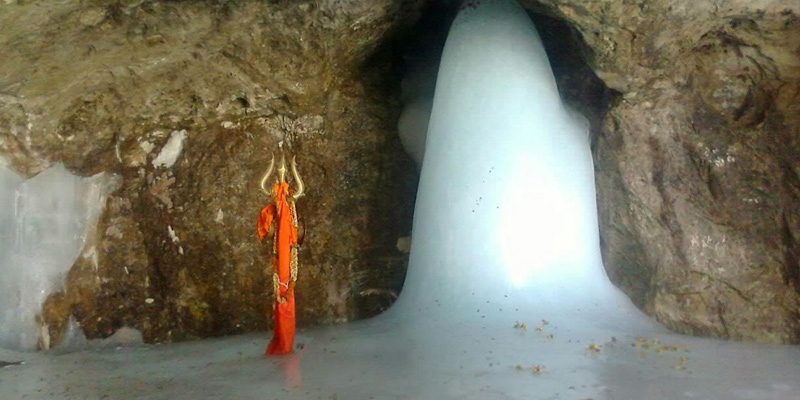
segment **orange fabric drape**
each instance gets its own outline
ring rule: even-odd
[[[275,201],[267,205],[261,210],[257,224],[257,231],[259,239],[263,240],[268,234],[271,224],[275,222],[274,242],[272,263],[273,267],[273,280],[277,279],[274,309],[274,334],[266,349],[266,355],[288,354],[292,352],[295,333],[295,313],[294,280],[297,276],[292,276],[292,251],[297,242],[297,229],[294,223],[293,212],[293,206],[289,202],[289,187],[287,182],[278,182],[273,185],[272,192]],[[294,255],[296,264],[296,252]]]

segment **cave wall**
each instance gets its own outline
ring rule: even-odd
[[[680,2],[664,1],[600,1],[544,0],[540,2],[525,1],[529,8],[566,21],[583,44],[583,55],[603,83],[614,90],[594,140],[601,238],[605,264],[610,276],[645,311],[673,330],[690,334],[769,342],[800,343],[800,160],[800,5],[790,1]]]
[[[0,155],[10,167],[29,178],[59,161],[81,176],[107,171],[121,177],[121,187],[109,197],[95,234],[85,247],[100,249],[96,267],[80,256],[68,276],[65,291],[50,295],[42,316],[55,344],[71,315],[90,337],[104,337],[123,325],[140,329],[150,343],[264,329],[269,326],[268,246],[255,240],[255,215],[266,200],[255,185],[280,141],[296,155],[309,192],[297,205],[305,227],[298,292],[300,325],[337,322],[372,315],[389,305],[402,285],[407,256],[396,244],[409,233],[417,170],[401,149],[395,130],[398,108],[396,72],[384,46],[393,35],[408,28],[422,9],[424,1],[270,1],[62,1],[6,1],[0,10]],[[770,342],[800,342],[800,165],[797,160],[800,125],[800,7],[793,0],[720,2],[523,0],[527,9],[564,21],[577,40],[574,52],[592,69],[559,79],[593,123],[602,248],[609,275],[641,308],[672,329],[685,333]]]
[[[59,162],[75,173],[88,176],[105,170],[121,177],[120,189],[111,194],[95,235],[87,239],[85,253],[95,248],[97,257],[78,257],[66,280],[65,290],[50,295],[43,306],[41,323],[48,328],[52,344],[57,344],[71,315],[89,338],[106,337],[122,326],[138,328],[149,343],[267,329],[272,298],[268,243],[258,243],[255,230],[256,216],[268,199],[256,188],[272,154],[282,146],[295,155],[308,192],[297,204],[304,235],[298,291],[298,325],[342,322],[373,315],[390,305],[403,283],[408,254],[397,248],[398,239],[409,235],[417,171],[399,144],[394,128],[398,110],[390,61],[380,41],[415,20],[420,5],[414,1],[340,2],[241,2],[77,1],[11,1],[0,6],[0,149],[7,165],[28,178]]]

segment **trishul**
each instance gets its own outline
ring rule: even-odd
[[[277,178],[272,185],[271,190],[266,187],[275,166],[275,157],[273,156],[268,169],[260,183],[261,190],[269,196],[271,201],[260,212],[257,225],[258,238],[262,240],[268,236],[274,221],[273,250],[272,264],[273,268],[273,286],[275,297],[274,311],[275,329],[274,335],[267,348],[266,354],[284,354],[292,352],[295,328],[295,303],[294,290],[298,272],[298,227],[295,201],[304,194],[304,184],[297,171],[295,157],[291,161],[291,169],[297,190],[291,190],[287,181],[287,168],[283,152],[277,170]]]
[[[297,186],[297,188],[291,198],[295,200],[304,195],[304,184],[296,168],[296,157],[293,156],[290,164],[294,180]],[[260,187],[263,192],[269,196],[273,196],[273,193],[266,188],[267,182],[274,169],[275,159],[273,155],[269,166],[260,183]],[[277,170],[278,174],[278,178],[277,182],[285,182],[286,174],[287,170],[285,161],[285,157],[283,153],[281,153],[281,160]]]

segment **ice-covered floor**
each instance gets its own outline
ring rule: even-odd
[[[585,125],[562,107],[542,44],[524,10],[510,0],[482,0],[469,4],[453,23],[442,58],[427,132],[409,132],[428,136],[408,143],[426,143],[415,214],[410,264],[404,291],[392,309],[372,320],[301,332],[294,355],[265,359],[266,333],[172,345],[107,347],[94,343],[72,353],[64,349],[38,353],[0,352],[2,362],[25,362],[0,368],[0,398],[97,398],[200,399],[204,398],[303,399],[747,399],[800,399],[800,347],[770,346],[694,338],[671,334],[641,314],[607,279],[600,258],[591,153]],[[302,290],[302,268],[298,289]]]
[[[800,349],[794,347],[757,345],[699,339],[663,333],[637,338],[636,332],[622,333],[610,328],[585,330],[580,320],[563,321],[544,310],[504,310],[500,315],[489,303],[470,324],[420,319],[411,325],[390,315],[358,323],[300,333],[298,343],[304,347],[293,355],[276,358],[262,357],[266,335],[251,335],[170,345],[95,348],[69,353],[0,353],[5,361],[25,359],[25,363],[0,369],[0,398],[109,398],[192,399],[217,398],[266,399],[656,399],[800,399]],[[527,330],[513,327],[517,322],[527,324]],[[600,351],[589,349],[595,343]],[[487,318],[494,313],[502,318]],[[532,370],[541,365],[540,373]]]

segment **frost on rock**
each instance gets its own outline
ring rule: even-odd
[[[42,329],[37,323],[37,316],[40,312],[42,303],[51,292],[62,289],[65,277],[95,226],[106,197],[116,186],[117,179],[102,173],[89,178],[81,178],[70,173],[63,166],[58,165],[28,180],[24,180],[8,169],[0,166],[0,347],[22,349],[32,349],[36,347]]]
[[[170,136],[167,142],[158,155],[152,162],[154,167],[162,167],[169,168],[174,165],[182,151],[183,147],[183,143],[186,138],[186,130],[181,130],[179,131],[173,131]]]

